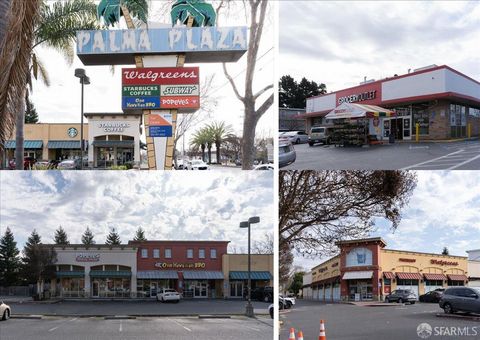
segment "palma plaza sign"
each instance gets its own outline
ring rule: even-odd
[[[84,65],[105,65],[108,59],[108,64],[135,64],[134,54],[151,55],[186,53],[186,63],[232,62],[236,61],[247,51],[247,27],[194,27],[190,28],[182,27],[123,30],[106,30],[78,31],[76,35],[77,39],[77,54]]]

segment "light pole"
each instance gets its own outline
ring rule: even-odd
[[[76,77],[80,78],[81,88],[81,118],[80,137],[81,159],[81,165],[80,169],[83,170],[84,147],[83,132],[84,102],[84,85],[89,85],[90,83],[89,77],[86,75],[85,70],[81,68],[77,68],[76,70],[75,68],[75,77]]]
[[[257,216],[253,217],[249,217],[248,221],[244,221],[240,223],[240,228],[248,228],[248,290],[246,309],[245,313],[247,317],[254,317],[254,311],[253,306],[251,303],[251,249],[250,245],[251,233],[250,228],[251,224],[259,223],[261,219]]]

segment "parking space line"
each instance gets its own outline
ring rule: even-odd
[[[455,155],[460,153],[464,151],[463,150],[459,150],[452,153],[442,156],[429,160],[422,162],[406,167],[405,167],[400,170],[407,170],[424,164],[431,163],[437,160],[443,159],[452,155]]]
[[[122,327],[122,322],[120,322],[119,331],[120,332],[122,332],[123,328]]]
[[[183,325],[179,322],[176,320],[171,320],[174,322],[178,325],[180,326],[186,330],[190,332],[191,332],[193,331],[189,328]]]
[[[466,160],[465,161],[458,164],[454,166],[449,168],[449,170],[455,169],[466,164],[471,162],[475,160],[480,158],[480,155],[478,155],[474,157]]]
[[[259,332],[261,332],[261,330],[253,327],[243,325],[245,326],[242,327],[246,328]]]

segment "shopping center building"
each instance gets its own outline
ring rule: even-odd
[[[451,286],[462,286],[468,284],[467,257],[387,249],[385,241],[380,238],[364,239],[336,242],[341,251],[338,255],[311,269],[311,299],[323,301],[383,301],[385,296],[396,289],[410,289],[418,296],[434,289]],[[304,288],[308,288],[308,284],[304,281]]]
[[[369,136],[378,140],[388,139],[390,134],[394,134],[396,140],[410,140],[416,138],[417,123],[419,132],[419,140],[439,140],[480,136],[480,82],[465,75],[445,65],[441,66],[432,65],[401,75],[397,75],[379,80],[366,80],[357,86],[314,97],[308,98],[306,105],[306,112],[303,116],[306,120],[307,132],[313,126],[336,124],[335,116],[345,117],[345,110],[335,109],[344,103],[349,103],[373,105],[394,111],[393,115],[380,115],[369,117],[367,123]]]
[[[227,254],[228,241],[159,241],[129,241],[127,245],[114,246],[106,245],[70,245],[64,246],[52,245],[57,255],[54,278],[47,284],[51,296],[66,298],[156,298],[157,292],[163,288],[175,289],[182,294],[184,298],[241,298],[247,286],[248,276],[248,254]],[[251,272],[252,288],[273,285],[273,254],[263,255],[251,254]]]
[[[469,284],[467,285],[474,287],[480,287],[480,249],[475,249],[477,250],[471,250],[467,251],[468,255],[468,266],[469,280]]]

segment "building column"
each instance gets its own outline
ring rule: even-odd
[[[130,288],[130,295],[132,298],[136,298],[137,288],[137,275],[136,271],[132,271],[131,281]]]
[[[85,297],[88,298],[91,296],[91,289],[90,270],[90,266],[85,266],[84,276],[85,284]]]
[[[93,145],[92,146],[92,142],[90,139],[87,141],[88,145],[88,165],[91,169],[92,168],[97,164],[95,164],[95,160],[94,155],[95,157],[94,150],[95,149]]]
[[[135,136],[134,139],[134,167],[140,167],[140,140],[139,136]]]

